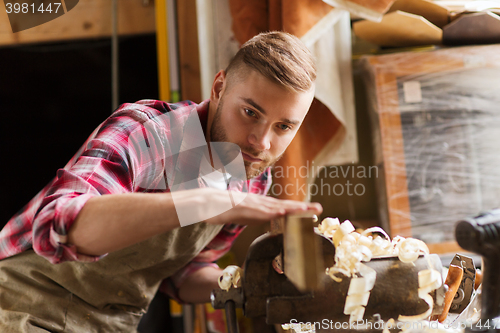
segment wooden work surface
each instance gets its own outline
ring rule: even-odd
[[[15,33],[12,33],[9,19],[5,7],[4,2],[0,2],[0,46],[14,45],[28,43],[53,42],[76,39],[106,37],[111,36],[112,28],[112,0],[80,0],[75,7],[63,15],[53,20],[35,27]],[[125,35],[151,33],[155,32],[155,20],[154,5],[153,1],[131,0],[118,0],[118,34]]]
[[[392,236],[399,235],[407,237],[412,236],[412,224],[407,183],[407,169],[400,108],[401,87],[398,88],[398,81],[403,78],[407,80],[418,80],[422,77],[436,75],[446,75],[460,70],[500,68],[500,45],[485,45],[442,49],[424,52],[407,52],[376,56],[368,56],[364,58],[364,63],[367,74],[370,78],[367,89],[373,93],[368,97],[374,97],[371,101],[377,125],[373,128],[378,141],[375,156],[375,164],[384,166],[383,178],[385,195],[382,201],[386,200],[386,207],[380,207],[387,215],[386,225]],[[430,244],[431,252],[440,253],[461,251],[456,243],[452,240],[440,243]]]

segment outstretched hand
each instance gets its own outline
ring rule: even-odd
[[[318,203],[309,203],[291,200],[283,200],[251,193],[244,193],[233,191],[224,191],[212,189],[204,189],[207,193],[207,201],[205,204],[213,207],[218,205],[221,206],[232,204],[231,208],[220,214],[205,220],[205,222],[212,224],[222,224],[231,223],[247,225],[253,225],[263,223],[284,215],[305,212],[307,211],[319,215],[322,211],[322,206]]]

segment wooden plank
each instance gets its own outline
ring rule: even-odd
[[[285,227],[285,217],[280,217],[270,221],[270,229],[271,234],[275,235],[280,233],[284,233]]]
[[[381,139],[383,150],[387,199],[389,211],[390,233],[392,237],[398,235],[406,237],[411,236],[411,230],[410,207],[406,182],[406,170],[404,154],[403,138],[399,108],[396,76],[385,68],[384,71],[376,70],[376,83],[377,95],[379,100],[378,110],[384,110],[379,113]]]
[[[288,215],[284,224],[284,257],[284,273],[300,291],[304,291],[318,290],[322,287],[321,282],[324,271],[323,257],[321,251],[318,235],[314,231],[313,223],[314,219],[309,213],[294,215]]]
[[[76,39],[91,38],[110,37],[112,32],[111,20],[112,0],[81,0],[76,6],[65,14],[51,21],[35,27],[15,33],[12,33],[9,19],[5,9],[4,2],[0,2],[0,46],[5,45],[14,45],[28,43],[53,42]],[[126,35],[150,33],[155,33],[155,14],[153,1],[149,1],[148,5],[144,5],[142,0],[120,0],[118,6],[118,31],[120,35]]]
[[[198,34],[197,29],[196,0],[183,0],[177,2],[179,55],[180,76],[181,84],[181,100],[190,100],[196,102],[200,102],[202,98],[201,93],[200,65],[199,60]]]
[[[416,15],[399,11],[395,11],[384,16],[381,22],[374,22],[366,20],[357,22],[353,24],[354,33],[360,38],[375,44],[382,46],[392,46],[399,47],[408,46],[431,45],[441,44],[442,38],[442,30],[421,16]]]
[[[500,49],[500,45],[487,45],[483,46],[463,47],[448,48],[435,51],[431,51],[425,50],[421,52],[412,51],[368,57],[370,65],[382,72],[392,71],[396,79],[403,76],[413,75],[417,74],[420,75],[424,74],[458,70],[465,68],[471,68],[489,66],[497,66],[500,61],[500,54],[495,51]],[[482,61],[464,63],[464,59],[469,59],[477,57]],[[397,81],[392,83],[396,85]]]
[[[448,9],[434,2],[426,0],[396,0],[393,4],[388,12],[391,12],[399,10],[404,12],[422,16],[435,25],[440,28],[441,28],[449,23],[449,13]]]

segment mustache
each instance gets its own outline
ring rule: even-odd
[[[270,157],[265,153],[261,151],[256,150],[250,147],[241,147],[241,151],[246,154],[261,160],[264,162],[266,162],[270,160]]]

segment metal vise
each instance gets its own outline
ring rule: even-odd
[[[301,292],[287,276],[289,267],[285,266],[281,275],[273,266],[273,261],[284,252],[284,235],[268,233],[256,239],[251,245],[246,258],[242,287],[226,291],[214,290],[212,294],[212,305],[216,308],[226,308],[229,332],[238,332],[233,307],[243,308],[246,317],[265,317],[268,324],[280,324],[293,322],[314,323],[316,331],[326,330],[336,323],[349,323],[349,316],[344,314],[345,302],[351,278],[346,277],[339,283],[323,272],[334,264],[335,248],[331,240],[320,235],[315,234],[319,243],[323,262],[322,273],[319,277],[319,289]],[[366,306],[364,317],[366,321],[397,319],[399,315],[411,316],[425,312],[429,307],[418,295],[418,271],[428,268],[428,261],[421,257],[413,263],[403,263],[396,257],[373,258],[365,264],[375,270],[377,274],[375,283]],[[434,314],[440,314],[443,308],[444,288],[440,287],[431,294],[434,300]],[[430,260],[434,269],[441,271],[442,265],[438,255],[430,255]]]

